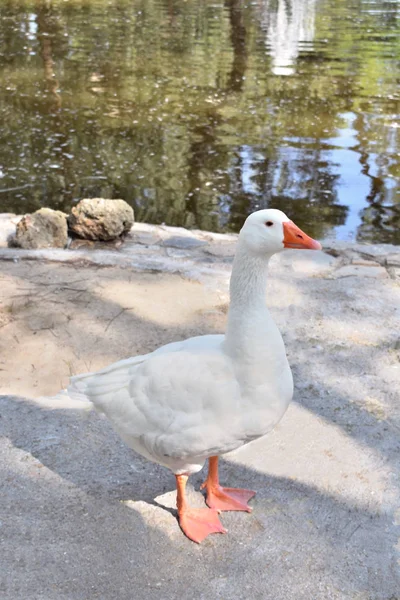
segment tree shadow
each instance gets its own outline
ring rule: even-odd
[[[370,293],[381,294],[381,302],[389,307],[393,300],[390,296],[391,290],[381,286],[378,293],[372,279],[369,291],[362,280],[354,290],[354,297],[361,291],[364,297],[363,311],[357,308],[357,302],[348,296],[348,283],[337,280],[322,280],[317,286],[314,278],[293,277],[273,267],[270,284],[275,295],[281,282],[293,284],[297,298],[307,298],[307,302],[291,303],[292,299],[279,295],[279,305],[272,306],[271,310],[284,337],[295,382],[295,400],[317,415],[341,428],[355,440],[380,452],[388,462],[397,465],[398,446],[388,432],[399,436],[397,422],[363,403],[363,387],[354,385],[355,380],[361,382],[371,372],[377,379],[377,366],[396,345],[397,336],[395,330],[391,338],[387,332],[380,333],[373,352],[369,352],[369,346],[351,341],[344,346],[340,345],[340,335],[319,343],[315,321],[335,318],[341,327],[361,331],[370,329],[376,310],[367,304]],[[74,310],[74,321],[67,323],[69,334],[68,342],[77,358],[73,374],[92,370],[92,365],[85,362],[85,349],[104,365],[137,354],[145,354],[164,344],[200,334],[224,333],[225,307],[210,317],[194,310],[185,319],[180,312],[175,323],[167,325],[141,313],[144,301],[137,298],[127,299],[111,295],[107,298],[101,295],[104,288],[110,289],[113,283],[121,283],[127,286],[140,283],[142,274],[133,273],[127,269],[118,269],[117,277],[112,276],[115,269],[98,269],[94,283],[82,278],[80,269],[76,270],[82,281],[74,286],[66,281],[61,291],[64,296],[72,294],[70,302]],[[158,291],[163,274],[151,274],[143,284],[148,288],[152,303],[161,306],[167,301]],[[53,273],[56,299],[60,301],[60,266]],[[393,405],[396,394],[388,382],[379,381]],[[326,296],[319,296],[318,285],[331,292],[331,302],[326,304]],[[107,320],[101,328],[92,326],[106,316]],[[185,299],[181,300],[176,287],[176,301],[181,302],[184,311]],[[49,298],[49,281],[44,288],[45,298]],[[353,383],[349,390],[343,384],[345,378]],[[66,324],[54,325],[54,335]],[[59,390],[59,380],[55,380],[53,394]],[[73,282],[75,277],[72,271],[68,278]],[[82,339],[86,340],[85,345],[79,350]],[[129,343],[121,347],[121,339]],[[60,310],[56,303],[54,313]],[[181,277],[176,276],[176,286]],[[31,295],[37,300],[35,290]],[[44,308],[38,304],[38,312]],[[24,312],[19,317],[24,320]],[[132,333],[127,339],[127,331]],[[22,346],[26,339],[21,338]]]
[[[13,571],[13,583],[6,576],[2,588],[11,590],[17,581],[23,596],[35,577],[34,590],[38,589],[37,572],[41,572],[40,585],[55,586],[58,594],[67,593],[69,598],[80,598],[84,590],[92,590],[88,596],[128,598],[134,584],[136,597],[156,598],[182,593],[182,584],[192,598],[197,593],[213,595],[222,584],[225,598],[233,598],[237,592],[253,598],[295,598],[306,586],[316,598],[321,580],[328,591],[381,593],[380,598],[389,598],[396,590],[396,565],[393,550],[396,538],[389,514],[372,512],[364,506],[350,503],[305,484],[282,477],[274,477],[228,460],[222,462],[221,476],[227,483],[257,489],[253,514],[224,513],[221,518],[230,532],[225,536],[212,536],[200,547],[188,541],[181,532],[171,510],[167,513],[158,496],[173,489],[173,476],[166,470],[135,454],[121,442],[106,420],[93,413],[83,418],[81,411],[52,409],[22,398],[2,396],[2,434],[9,442],[3,482],[6,513],[15,515],[7,525],[10,552],[5,564],[17,557],[19,569]],[[200,473],[192,482],[197,489],[202,477]],[[200,502],[201,496],[192,492],[195,501]],[[184,583],[178,573],[186,573]]]

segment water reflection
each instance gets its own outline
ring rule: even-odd
[[[237,230],[249,211],[268,206],[280,207],[315,236],[328,235],[400,243],[399,162],[399,98],[396,66],[399,59],[397,2],[329,3],[325,0],[263,0],[253,3],[236,0],[220,2],[185,0],[9,0],[0,6],[0,112],[3,132],[0,148],[0,210],[24,212],[46,205],[68,210],[75,201],[86,196],[122,197],[135,207],[137,219],[217,230]]]
[[[295,75],[295,62],[301,50],[312,51],[315,32],[316,0],[293,0],[289,3],[285,0],[270,0],[259,4],[261,26],[266,32],[266,47],[269,48],[272,59],[272,73],[276,75]]]

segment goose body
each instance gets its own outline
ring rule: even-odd
[[[69,392],[83,394],[102,412],[107,416],[123,440],[133,449],[148,459],[171,469],[178,478],[178,513],[180,484],[184,478],[200,470],[207,458],[214,459],[268,433],[282,418],[291,400],[293,392],[292,376],[281,335],[266,306],[265,299],[269,256],[285,247],[320,248],[319,244],[304,234],[280,211],[270,209],[253,213],[247,220],[240,234],[231,277],[228,321],[225,335],[208,335],[195,337],[163,346],[151,353],[123,360],[97,372],[71,378]],[[222,527],[207,532],[223,531]],[[241,510],[250,510],[245,503]]]

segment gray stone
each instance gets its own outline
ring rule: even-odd
[[[172,247],[182,249],[189,249],[207,245],[207,241],[202,241],[194,237],[184,236],[174,236],[164,240],[163,245],[168,247]]]
[[[351,264],[359,266],[366,266],[368,267],[375,266],[379,267],[381,263],[374,261],[361,258],[356,258],[351,261]]]
[[[329,240],[323,241],[320,240],[325,251],[329,251],[329,253],[333,253],[341,256],[350,250],[364,257],[377,260],[384,259],[389,254],[393,253],[398,255],[398,247],[390,244],[372,244],[342,241],[338,240]]]
[[[118,199],[114,199],[93,198],[91,199],[83,199],[72,209],[72,213],[68,218],[68,225],[70,230],[77,236],[84,239],[108,241],[115,239],[130,231],[134,223],[134,214],[133,210],[124,200]]]
[[[133,236],[133,241],[136,243],[143,245],[149,246],[159,244],[161,240],[160,236],[153,232],[145,231],[141,231],[143,232],[135,232]]]
[[[9,246],[16,246],[25,249],[41,249],[54,247],[57,248],[64,248],[67,244],[68,239],[67,222],[67,215],[61,211],[57,211],[47,208],[42,208],[34,213],[25,215],[17,224],[15,237],[12,237],[9,241]]]
[[[235,243],[231,242],[222,242],[216,241],[210,245],[206,250],[207,254],[217,257],[226,258],[233,258],[235,253],[236,247]]]
[[[338,269],[333,273],[332,277],[336,278],[353,277],[366,277],[380,279],[384,279],[389,277],[386,269],[380,266],[366,266],[356,265],[346,265]]]
[[[287,249],[276,257],[278,263],[287,266],[296,273],[300,275],[307,275],[323,273],[330,270],[335,264],[337,262],[336,258],[322,251],[315,252],[292,250]]]
[[[399,280],[400,280],[400,267],[388,267],[388,271],[389,275],[392,279]]]
[[[387,256],[385,261],[388,266],[399,267],[400,267],[400,253],[393,253],[395,254],[390,254]]]
[[[192,252],[188,250],[181,249],[173,247],[166,249],[166,253],[168,257],[177,258],[188,258],[192,256]]]

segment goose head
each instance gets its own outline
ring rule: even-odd
[[[322,247],[320,243],[310,237],[292,222],[282,211],[275,209],[266,209],[252,213],[246,220],[240,232],[239,239],[251,253],[261,255],[271,255],[281,251],[286,248],[307,249],[320,250]]]

